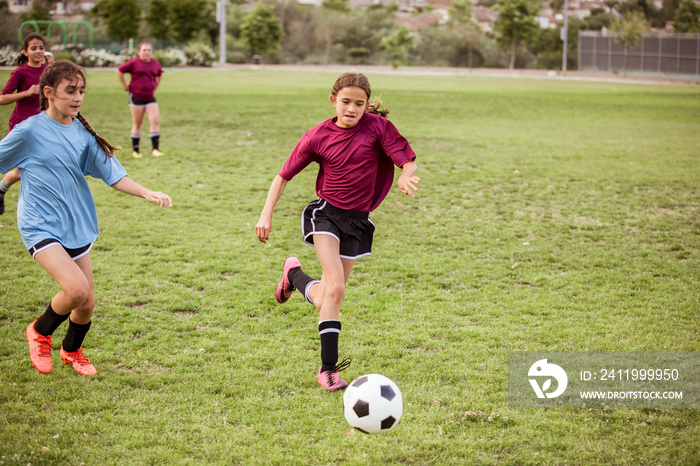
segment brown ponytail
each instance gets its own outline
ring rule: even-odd
[[[370,101],[370,102],[366,110],[367,113],[373,113],[381,116],[386,118],[390,111],[390,109],[386,108],[381,108],[382,102],[380,99],[381,95]]]
[[[44,88],[47,86],[55,90],[63,79],[80,78],[85,84],[86,80],[85,72],[80,67],[69,61],[61,60],[53,63],[46,68],[41,77],[40,84],[40,98],[41,110],[44,111],[48,109],[48,100],[44,93]],[[87,131],[94,136],[99,146],[105,153],[107,157],[114,157],[114,151],[121,148],[114,146],[97,134],[84,117],[79,112],[77,118]]]
[[[336,96],[341,89],[347,87],[359,87],[365,91],[369,100],[371,96],[371,87],[369,81],[366,76],[360,73],[354,73],[346,72],[339,76],[334,85],[331,92],[331,95]],[[382,102],[378,97],[369,102],[366,112],[376,114],[386,118],[391,109],[381,108]]]
[[[95,138],[98,144],[103,150],[108,157],[114,157],[114,151],[122,148],[120,147],[114,146],[102,137],[97,134],[92,128],[85,118],[83,117],[81,113],[77,113],[77,119],[80,121],[87,131],[91,133]]]

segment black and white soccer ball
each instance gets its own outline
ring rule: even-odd
[[[349,424],[356,429],[367,434],[374,434],[389,431],[400,421],[403,411],[403,399],[402,394],[398,387],[391,379],[379,374],[368,374],[355,379],[347,388],[343,397],[344,415]]]

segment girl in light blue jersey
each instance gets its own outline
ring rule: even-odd
[[[69,320],[68,329],[60,350],[60,358],[81,374],[94,375],[97,371],[83,353],[82,343],[89,329],[95,304],[90,249],[98,234],[96,208],[85,175],[101,179],[116,190],[159,204],[164,210],[173,203],[169,195],[159,192],[153,192],[130,179],[121,165],[113,156],[115,148],[93,130],[80,113],[84,97],[86,79],[82,69],[69,61],[58,61],[48,66],[40,80],[41,112],[19,124],[0,142],[0,172],[5,173],[15,167],[19,168],[22,180],[18,205],[18,227],[24,243],[31,255],[57,282],[62,289],[52,299],[44,313],[29,325],[26,332],[32,363],[40,373],[51,372],[51,335],[65,320]]]

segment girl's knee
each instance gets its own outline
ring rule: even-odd
[[[71,320],[78,324],[86,324],[91,321],[95,305],[94,295],[90,292],[88,296],[83,302],[83,303],[76,307],[71,311]]]
[[[87,280],[82,281],[77,281],[63,288],[64,293],[74,308],[77,308],[83,306],[88,305],[92,302],[91,306],[94,308],[94,299]]]
[[[345,284],[341,283],[335,284],[327,284],[324,296],[324,299],[329,299],[337,301],[341,301],[344,299],[346,291]]]

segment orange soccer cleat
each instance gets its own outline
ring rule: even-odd
[[[29,346],[30,356],[33,366],[41,373],[46,374],[50,373],[52,368],[51,353],[52,345],[51,336],[45,336],[37,333],[34,328],[34,325],[38,319],[38,318],[26,328],[26,335]]]
[[[66,352],[61,346],[60,356],[65,364],[72,364],[73,368],[79,373],[85,375],[96,375],[97,373],[95,368],[83,353],[83,349],[81,348],[74,352]]]

